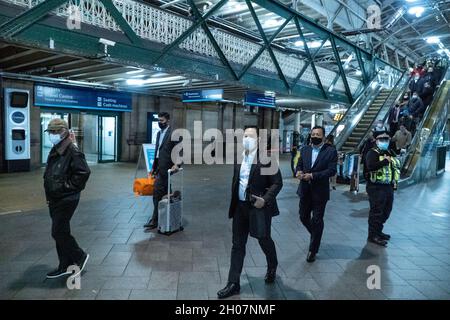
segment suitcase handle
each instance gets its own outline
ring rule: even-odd
[[[176,173],[184,171],[183,170],[183,168],[181,167],[176,170],[168,169],[168,193],[167,195],[168,199],[167,212],[166,217],[167,215],[167,222],[166,220],[167,226],[170,225],[170,219],[169,221],[170,215],[169,216],[170,204],[170,184],[171,174],[173,171],[175,175]],[[183,185],[183,181],[182,179],[182,183]],[[182,177],[183,179],[183,176]]]

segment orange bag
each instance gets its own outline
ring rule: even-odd
[[[154,186],[155,178],[149,175],[149,177],[145,178],[136,178],[134,181],[133,187],[133,191],[136,195],[145,196],[152,196],[154,191]]]

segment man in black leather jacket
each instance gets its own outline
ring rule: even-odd
[[[61,119],[54,119],[49,122],[47,130],[49,133],[50,140],[54,145],[48,156],[46,169],[44,175],[44,185],[46,197],[52,221],[52,236],[55,241],[59,260],[59,264],[58,268],[47,274],[47,278],[57,278],[72,273],[66,270],[71,265],[77,265],[79,268],[78,275],[83,270],[89,257],[78,245],[76,241],[70,232],[70,221],[77,207],[80,197],[80,192],[84,189],[90,174],[90,170],[86,162],[84,154],[73,144],[69,136],[69,131],[67,122]]]

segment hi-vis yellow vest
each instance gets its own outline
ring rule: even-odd
[[[370,172],[370,180],[372,183],[385,184],[397,184],[399,180],[400,176],[400,162],[396,157],[391,156],[392,162],[388,165],[381,168],[376,171]],[[379,154],[379,161],[382,161],[385,157],[379,153],[378,149],[374,148],[373,150]]]

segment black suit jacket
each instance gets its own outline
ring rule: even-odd
[[[179,141],[172,141],[171,139],[172,129],[169,125],[166,132],[159,151],[159,158],[155,158],[157,153],[156,151],[153,165],[152,169],[154,173],[158,173],[167,174],[167,170],[171,168],[174,164],[171,157],[172,150]],[[156,147],[157,151],[160,145],[159,142],[161,131],[157,132]]]
[[[389,113],[388,119],[388,123],[390,124],[394,122],[395,118],[396,110],[394,105],[390,110]],[[400,118],[402,118],[400,116],[401,110],[399,110],[398,119],[397,117],[397,122],[400,122]]]
[[[335,175],[337,171],[337,161],[338,157],[335,147],[328,144],[324,144],[319,153],[313,166],[311,165],[312,161],[312,147],[308,145],[302,148],[300,158],[297,165],[296,172],[301,171],[304,173],[313,173],[313,179],[308,182],[301,180],[297,191],[297,193],[300,197],[306,200],[310,199],[315,202],[324,202],[328,201],[330,197],[329,182],[329,178]]]
[[[266,215],[275,216],[279,214],[279,210],[277,204],[276,197],[282,188],[282,177],[279,169],[277,169],[277,173],[272,175],[261,175],[261,168],[266,167],[270,167],[270,164],[264,165],[258,161],[251,166],[247,188],[247,193],[250,197],[251,194],[262,197],[265,201],[265,205],[263,208]],[[241,164],[234,164],[234,173],[232,181],[231,200],[229,211],[229,218],[233,217],[239,202],[239,185]]]

